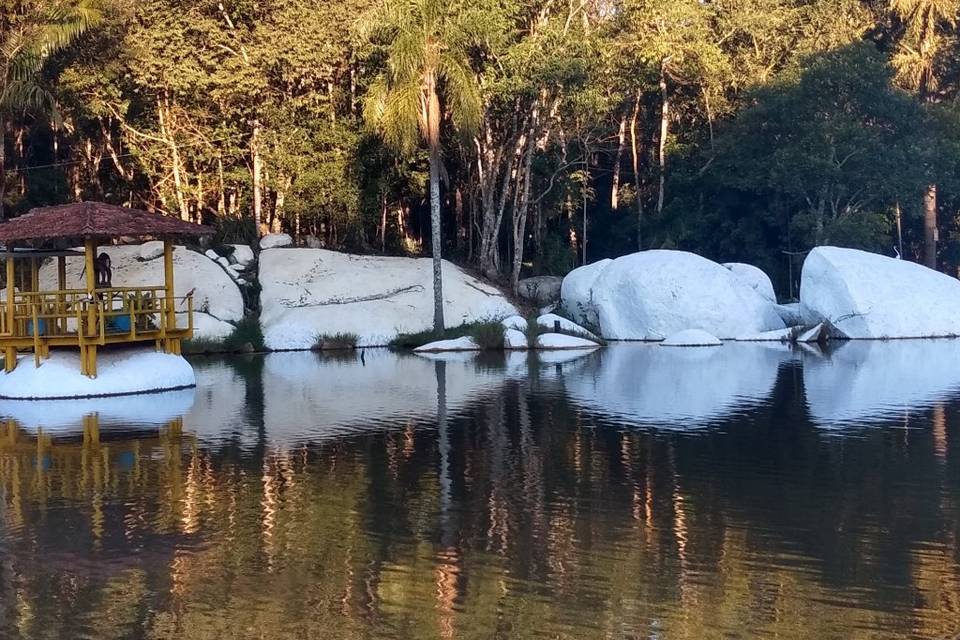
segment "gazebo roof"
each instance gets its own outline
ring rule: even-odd
[[[27,213],[0,225],[0,242],[9,245],[22,242],[74,242],[87,239],[106,240],[123,237],[157,237],[162,238],[200,236],[214,233],[211,228],[171,217],[99,202],[81,202],[32,209]]]

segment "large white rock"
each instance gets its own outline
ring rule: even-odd
[[[358,346],[385,345],[398,334],[423,331],[432,327],[433,315],[432,260],[391,257],[360,256],[319,249],[302,249],[266,250],[260,254],[261,317],[266,345],[272,349],[308,349],[320,334],[351,333],[358,335]],[[453,327],[469,321],[498,319],[519,313],[499,290],[472,277],[450,263],[443,262],[444,311],[446,326]]]
[[[19,357],[17,367],[11,373],[0,373],[0,398],[25,399],[79,398],[138,393],[191,387],[195,385],[195,377],[191,365],[181,356],[159,353],[151,348],[101,350],[98,356],[98,376],[94,379],[81,375],[79,350],[52,350],[48,359],[42,361],[40,367],[35,366],[32,354]]]
[[[234,322],[244,318],[244,304],[240,289],[220,266],[199,253],[191,251],[181,246],[175,246],[173,255],[175,287],[175,297],[182,297],[194,289],[193,302],[195,311],[209,314],[218,320]],[[113,277],[112,282],[115,287],[164,286],[163,260],[153,260],[145,262],[140,260],[141,249],[139,245],[99,247],[111,257]],[[81,257],[67,257],[67,288],[85,288],[85,275],[81,277],[85,260]],[[40,273],[41,287],[49,289],[57,289],[57,270],[55,261],[48,261],[43,266]]]
[[[605,268],[592,285],[592,302],[603,338],[617,340],[661,340],[674,333],[688,329],[702,329],[721,339],[734,339],[742,335],[752,335],[783,328],[784,324],[771,303],[723,266],[694,254],[680,251],[654,250],[632,254],[616,259]]]
[[[802,314],[807,325],[827,321],[842,335],[853,339],[943,337],[960,335],[960,281],[954,278],[914,263],[857,250],[832,247],[818,247],[809,253],[803,265],[800,294]]]
[[[609,259],[604,259],[599,261],[576,269],[567,274],[563,280],[561,287],[561,299],[560,304],[565,313],[572,318],[579,324],[594,327],[599,326],[593,303],[592,292],[594,283],[599,276],[613,261]]]
[[[241,244],[235,244],[231,245],[234,249],[232,256],[238,264],[246,266],[253,262],[255,256],[253,250],[249,245]]]
[[[752,288],[763,297],[773,303],[777,302],[775,291],[769,276],[761,269],[753,265],[742,263],[724,263],[723,266],[732,272],[734,275]]]
[[[678,332],[668,337],[659,344],[666,347],[708,347],[721,346],[723,343],[717,338],[711,334],[705,331],[697,329],[691,329]]]
[[[263,237],[260,242],[260,247],[262,250],[286,247],[293,245],[293,239],[287,233],[278,233],[276,234],[269,234]]]

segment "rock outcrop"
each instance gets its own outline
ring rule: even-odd
[[[432,263],[430,259],[420,259],[352,255],[319,249],[290,249],[264,250],[259,257],[261,292],[261,322],[267,347],[276,350],[310,348],[320,334],[356,333],[359,346],[387,345],[397,334],[419,332],[431,328],[433,317]],[[455,326],[467,322],[499,318],[518,314],[517,310],[499,290],[471,276],[452,264],[443,262],[444,309],[446,326]]]
[[[661,340],[674,333],[689,329],[701,329],[721,339],[734,339],[743,335],[753,335],[784,328],[784,324],[771,301],[756,291],[752,286],[723,266],[691,253],[679,251],[654,250],[627,255],[606,264],[600,263],[570,273],[564,283],[562,304],[567,313],[599,328],[602,338],[614,340]]]
[[[883,338],[922,338],[960,336],[960,283],[957,279],[915,263],[857,250],[832,247],[818,247],[809,253],[803,265],[800,294],[801,310],[805,324],[829,323],[836,337],[856,339]]]

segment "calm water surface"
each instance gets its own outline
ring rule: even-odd
[[[618,346],[586,356],[429,359],[368,350],[364,359],[303,353],[197,360],[198,389],[144,397],[80,402],[0,404],[0,638],[133,638],[222,639],[273,638],[953,638],[960,627],[960,341],[848,343],[830,351],[730,344],[718,349],[673,350],[650,345]]]

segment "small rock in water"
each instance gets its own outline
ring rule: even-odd
[[[577,349],[594,349],[600,347],[597,343],[585,338],[556,333],[548,333],[538,336],[536,344],[537,349],[548,350]]]
[[[595,335],[577,324],[565,318],[555,314],[544,314],[537,318],[538,326],[549,331],[559,329],[562,331],[581,335],[586,338],[595,339]]]
[[[689,329],[673,334],[659,344],[662,346],[671,347],[707,347],[722,346],[723,343],[715,336],[705,331],[698,329]]]
[[[797,338],[797,342],[806,343],[811,343],[820,342],[828,338],[825,326],[822,322],[801,333]]]
[[[414,349],[415,352],[421,352],[428,353],[433,352],[456,351],[476,351],[480,349],[475,341],[470,336],[464,336],[459,338],[432,342]]]

